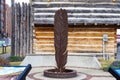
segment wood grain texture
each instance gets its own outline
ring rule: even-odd
[[[78,52],[76,53],[83,52],[102,52],[102,46],[103,34],[108,34],[107,51],[107,52],[111,53],[115,53],[116,51],[116,28],[113,27],[115,26],[112,26],[109,28],[104,25],[100,26],[102,25],[94,26],[95,25],[91,26],[89,24],[87,28],[87,24],[86,26],[77,25],[72,27],[72,25],[69,25],[68,32],[68,51],[71,52]],[[56,51],[54,49],[54,38],[53,27],[49,27],[49,25],[44,26],[40,25],[40,26],[35,27],[35,33],[34,44],[36,44],[36,47],[33,48],[37,51],[44,52],[52,52]]]
[[[32,43],[33,35],[32,37],[33,33],[32,34],[33,30],[33,27],[31,27],[31,22],[32,24],[31,19],[31,6],[30,4],[22,3],[22,5],[19,4],[21,3],[17,3],[15,4],[13,0],[12,5],[12,50],[11,55],[14,56],[26,56],[28,54],[32,53]]]

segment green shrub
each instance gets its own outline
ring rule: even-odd
[[[24,58],[24,57],[15,56],[11,56],[10,58],[9,56],[9,61],[12,62],[22,61]]]
[[[102,68],[104,71],[108,71],[109,68],[114,61],[115,61],[114,58],[108,59],[110,60],[105,60],[101,58],[102,59],[98,59],[101,64]]]
[[[120,61],[114,61],[110,66],[113,68],[120,68]]]

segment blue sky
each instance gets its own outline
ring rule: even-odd
[[[28,4],[29,0],[15,0],[15,2],[21,2],[19,3],[26,2],[27,2]],[[10,7],[11,5],[11,0],[6,0],[6,5],[7,3]]]

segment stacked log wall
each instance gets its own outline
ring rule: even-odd
[[[72,26],[72,24],[69,28],[68,37],[68,49],[69,53],[97,53],[102,53],[103,51],[103,36],[104,34],[108,34],[108,40],[106,44],[106,52],[108,53],[112,53],[110,54],[116,53],[116,28],[112,27],[113,28],[108,28],[106,25],[104,28],[100,28],[102,27],[98,25],[97,27],[95,26],[90,27],[88,24],[89,27],[82,26],[82,27],[78,25],[76,27],[72,27],[75,25]],[[46,26],[39,25],[41,26],[35,26],[35,30],[34,37],[35,35],[34,42],[34,48],[35,52],[53,52],[53,54],[55,50],[54,47],[54,31],[53,26],[49,26],[49,25],[45,27]]]

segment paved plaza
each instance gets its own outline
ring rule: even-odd
[[[75,66],[71,67],[67,67],[67,69],[72,69],[77,71],[77,77],[72,78],[60,79],[56,78],[58,79],[54,78],[50,78],[43,76],[44,69],[45,70],[49,69],[53,69],[56,67],[43,66],[45,67],[40,66],[36,66],[35,68],[33,65],[32,69],[28,75],[26,80],[117,80],[108,72],[104,72],[103,70],[96,68],[92,68],[80,67],[76,66],[78,67]],[[2,57],[6,56],[7,55],[2,55]],[[32,63],[30,60],[29,63]],[[34,59],[33,61],[35,61]]]
[[[52,69],[55,67],[33,67],[27,78],[27,80],[117,80],[108,72],[104,72],[103,70],[99,69],[94,69],[96,68],[91,69],[89,68],[75,67],[67,67],[67,69],[73,69],[77,71],[77,77],[72,78],[60,79],[56,78],[58,79],[54,78],[50,78],[43,76],[43,71],[48,69]]]

